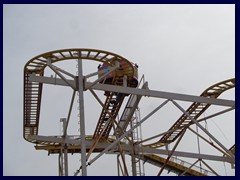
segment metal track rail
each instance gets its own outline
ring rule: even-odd
[[[173,172],[180,175],[182,173],[186,171],[185,176],[211,176],[215,175],[211,172],[205,169],[203,169],[201,170],[205,173],[200,172],[196,169],[200,169],[199,167],[194,166],[193,168],[189,169],[188,169],[191,165],[191,164],[185,161],[177,159],[175,163],[173,160],[174,159],[170,160],[169,160],[165,167],[169,172]],[[152,154],[148,154],[150,155],[145,155],[140,157],[143,161],[147,162],[156,166],[160,167],[165,163],[166,159],[162,157]],[[193,169],[194,167],[195,169]]]
[[[202,172],[200,172],[200,167],[194,166],[191,164],[185,161],[175,158],[171,158],[168,162],[165,168],[167,170],[177,174],[180,174],[186,171],[185,176],[211,176],[215,175],[211,172],[205,169],[201,168]],[[62,145],[59,143],[55,142],[55,143],[45,140],[38,140],[38,145],[34,146],[36,150],[44,150],[48,151],[49,154],[59,154],[61,150]],[[166,159],[162,157],[152,154],[146,154],[142,155],[138,155],[138,158],[144,161],[154,165],[160,167],[165,163]],[[79,145],[69,145],[67,149],[67,152],[72,154],[77,153],[81,153],[81,146]],[[103,151],[105,147],[95,147],[93,151],[94,153],[98,153]],[[92,136],[88,136],[86,137],[89,142],[94,142],[94,140]],[[110,137],[106,143],[109,144],[115,140],[112,139]],[[86,152],[90,151],[91,150],[91,146],[87,146],[86,148]]]
[[[170,133],[165,134],[160,140],[155,143],[150,144],[145,146],[150,146],[155,148],[163,146],[170,143],[174,141],[178,138],[182,131],[184,131],[186,127],[191,126],[189,125],[193,124],[190,118],[185,114],[183,114],[173,125],[170,129],[169,128]],[[222,94],[225,91],[235,87],[235,78],[227,80],[226,80],[216,84],[206,89],[200,96],[207,97],[216,98]],[[198,103],[194,102],[186,111],[192,118],[196,119],[203,114],[203,112],[207,110],[210,106],[210,104],[204,103]]]
[[[29,74],[36,74],[36,76],[44,76],[44,70],[47,66],[48,58],[53,63],[66,60],[73,60],[77,59],[92,60],[104,63],[110,66],[114,67],[116,61],[127,64],[128,69],[125,71],[125,75],[127,75],[127,80],[133,80],[134,70],[133,65],[126,59],[116,54],[110,52],[92,49],[86,49],[75,48],[71,49],[65,49],[53,51],[38,55],[27,62],[24,68],[24,88],[23,111],[23,135],[24,139],[28,141],[33,143],[37,143],[36,141],[28,139],[28,135],[37,135],[38,133],[40,114],[41,103],[42,93],[42,83],[29,82]],[[121,70],[116,70],[116,74],[121,74]]]
[[[125,67],[124,73],[120,67],[116,71],[116,76],[111,85],[128,87],[134,75],[134,69],[132,64],[126,59],[114,53],[92,49],[77,49],[66,49],[53,51],[42,54],[33,58],[27,62],[24,68],[24,80],[23,119],[23,136],[25,140],[36,144],[35,148],[41,150],[47,150],[49,154],[56,153],[60,153],[61,147],[65,142],[65,137],[49,137],[37,139],[41,136],[38,135],[41,106],[42,92],[43,84],[40,82],[33,82],[28,79],[31,74],[42,77],[44,74],[44,70],[48,65],[49,60],[53,63],[65,60],[73,60],[77,59],[92,60],[104,63],[114,67],[117,61]],[[113,124],[118,114],[124,99],[128,95],[123,93],[113,92],[109,90],[111,92],[106,92],[106,98],[104,106],[101,113],[93,136],[84,138],[93,144],[86,146],[87,152],[103,152],[104,148],[99,146],[93,147],[91,146],[99,140],[105,140],[105,143],[110,144],[117,141],[108,137],[113,127]],[[155,143],[145,146],[149,146],[152,148],[157,148],[172,142],[176,140],[185,129],[193,123],[187,115],[183,114],[169,130],[169,133],[165,134],[160,140]],[[205,97],[217,98],[225,91],[235,87],[235,79],[230,79],[214,85],[205,90],[200,96]],[[131,95],[118,125],[124,130],[125,130],[130,121],[131,117],[141,98],[141,96],[135,95]],[[170,171],[178,173],[185,173],[185,175],[198,176],[210,175],[189,168],[185,164],[188,162],[178,163],[170,159],[166,164],[166,168]],[[212,104],[195,102],[185,111],[193,118],[197,120],[202,114]],[[162,166],[166,162],[165,158],[157,156],[153,154],[143,155],[142,154],[138,156],[143,160],[158,166]],[[68,153],[81,153],[81,146],[78,144],[70,143],[67,150]],[[235,144],[229,150],[235,155]],[[79,140],[79,137],[67,140]],[[202,170],[205,172],[210,172],[206,170]],[[51,140],[55,138],[55,142]],[[76,91],[76,87],[73,87]]]
[[[192,166],[192,164],[182,160],[175,158],[171,158],[166,165],[165,169],[174,173],[179,174],[180,174],[186,171],[185,176],[214,176],[214,175],[211,171],[201,168],[201,173],[200,171],[200,167],[195,166]],[[44,150],[48,151],[49,154],[59,154],[61,150],[61,144],[56,142],[54,143],[47,141],[39,141],[38,139],[38,145],[34,147],[37,150]],[[160,167],[165,163],[166,159],[166,158],[152,154],[146,154],[142,155],[142,154],[137,156],[137,157],[145,162],[147,162],[156,166]],[[77,153],[81,153],[81,149],[80,145],[71,145],[67,147],[67,152],[72,154]],[[104,147],[95,147],[93,151],[94,153],[98,153],[104,150]],[[90,137],[86,137],[89,142],[91,141],[94,142],[94,140],[92,136],[88,136]],[[110,138],[105,143],[109,144],[115,140]],[[91,146],[87,146],[86,148],[86,152],[90,151],[91,150]]]
[[[170,172],[175,173],[179,175],[190,176],[213,176],[218,174],[203,168],[195,165],[197,163],[190,163],[181,159],[175,157],[171,157],[164,168]],[[48,154],[59,154],[63,145],[65,140],[62,136],[29,136],[37,141],[37,145],[35,146],[36,150],[44,150],[48,151]],[[165,164],[166,160],[165,155],[158,155],[139,152],[136,154],[137,158],[154,165],[160,167]],[[92,145],[96,142],[93,136],[86,136],[87,145],[86,148],[86,152],[91,151],[94,153],[98,153],[102,152],[105,148],[115,141],[115,138],[108,137],[107,141],[99,143],[92,151]],[[67,152],[72,154],[77,153],[81,153],[81,143],[79,142],[80,136],[71,136],[66,140],[69,145],[67,148]],[[123,145],[122,148],[126,150],[125,153],[131,156],[131,146],[125,142],[119,142]],[[107,153],[115,153],[116,149],[114,147]],[[229,149],[232,149],[236,146],[234,145]],[[197,160],[199,161],[201,159],[201,158]]]
[[[28,74],[25,74],[24,77],[24,137],[28,137],[28,135],[37,135],[38,133],[38,128],[40,112],[40,108],[42,91],[42,85],[41,83],[33,82],[29,82],[28,78],[29,78]],[[33,140],[29,140],[30,142],[35,143],[37,142]]]
[[[125,95],[118,93],[120,94],[117,94],[113,92],[109,92],[109,94],[106,99],[104,106],[106,108],[103,108],[97,124],[93,137],[93,139],[99,138],[100,135],[101,140],[107,139],[112,128],[116,117],[117,116],[123,101],[125,97]],[[106,122],[111,121],[108,123]],[[107,113],[109,112],[110,114]],[[110,115],[111,113],[111,117]],[[105,127],[106,126],[108,127]]]

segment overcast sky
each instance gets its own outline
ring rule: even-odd
[[[36,151],[33,144],[26,142],[23,138],[23,69],[28,60],[39,54],[54,50],[68,48],[90,48],[104,50],[118,54],[139,65],[139,76],[145,75],[145,80],[149,81],[149,88],[155,90],[195,95],[200,95],[205,89],[214,84],[227,79],[235,77],[235,5],[163,5],[159,4],[147,5],[32,5],[3,5],[3,105],[3,133],[4,137],[3,148],[3,175],[58,175],[57,155],[48,156],[46,151]],[[44,85],[39,134],[44,135],[60,135],[59,119],[67,116],[71,93],[71,88]],[[208,121],[205,125],[227,148],[231,147],[235,142],[235,118],[234,111]],[[182,114],[170,104],[142,125],[144,138],[167,130],[178,118]],[[89,92],[85,92],[86,126],[86,133],[92,135],[102,108]],[[88,168],[88,175],[117,175],[115,155],[105,155]],[[143,117],[164,100],[158,99],[144,98],[139,106]],[[69,174],[72,175],[79,166],[80,155],[69,155]],[[71,121],[72,133],[78,133],[77,124],[77,105],[75,105]],[[226,163],[226,172],[223,162],[218,168],[219,173],[223,175],[234,175],[235,171],[230,169],[230,165]],[[84,74],[96,71],[98,63],[84,62]],[[146,175],[156,175],[160,169],[145,163]],[[234,90],[230,90],[219,97],[227,99],[235,100]],[[180,149],[190,152],[188,145],[190,134],[180,145]],[[76,73],[74,61],[73,65],[59,64],[62,68],[68,68]],[[209,115],[217,111],[212,107],[205,115]],[[187,108],[191,103],[182,103],[183,107]],[[103,99],[103,92],[98,92],[99,96]],[[49,75],[53,73],[46,69]]]

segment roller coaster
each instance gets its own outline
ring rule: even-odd
[[[159,168],[158,176],[162,174],[163,169],[181,176],[217,176],[221,174],[214,170],[205,160],[228,163],[235,169],[235,144],[231,147],[226,147],[200,123],[235,109],[235,101],[217,98],[224,92],[235,87],[235,78],[226,80],[215,84],[204,90],[202,94],[198,96],[150,90],[146,81],[142,78],[138,78],[138,65],[131,62],[122,56],[103,50],[74,48],[75,49],[65,49],[53,51],[41,54],[29,60],[24,67],[23,128],[23,137],[26,141],[35,144],[35,150],[44,150],[51,154],[59,154],[59,176],[68,176],[68,154],[81,154],[81,162],[74,175],[87,175],[87,167],[93,163],[104,154],[116,154],[118,158],[118,175],[131,175],[128,170],[124,156],[128,154],[131,158],[132,170],[132,176],[143,175],[145,174],[143,169],[144,163],[149,163]],[[67,118],[61,119],[63,126],[63,134],[52,136],[39,134],[41,103],[43,92],[43,84],[47,84],[70,87],[73,91],[69,112]],[[183,113],[170,128],[151,137],[146,139],[138,138],[141,136],[140,129],[149,118],[167,104],[171,103]],[[90,91],[94,98],[98,101],[102,108],[95,130],[91,135],[85,135],[84,96],[84,91]],[[200,139],[217,151],[219,155],[213,155],[179,151],[176,150],[184,135],[186,135],[186,130],[192,132]],[[76,94],[78,92],[80,135],[68,135],[68,128],[73,104]],[[165,100],[142,119],[138,114],[140,100],[145,97],[159,98]],[[71,61],[76,59],[77,65],[77,75],[60,68],[54,65],[61,61]],[[95,72],[89,74],[84,76],[82,69],[82,61],[86,60],[95,61],[100,63]],[[228,108],[205,117],[200,116],[212,105]],[[43,75],[47,66],[57,75],[54,77],[48,77]],[[192,103],[189,108],[185,109],[181,107],[178,101],[188,102]],[[191,164],[176,157],[185,157],[197,160]],[[99,98],[95,91],[102,91],[105,98],[105,103]],[[192,129],[193,124],[203,131],[204,136]],[[205,168],[195,166],[199,162],[204,164]],[[92,153],[96,153],[96,156],[90,160]],[[89,79],[93,77],[96,77],[92,83]],[[173,148],[168,148],[171,144]]]

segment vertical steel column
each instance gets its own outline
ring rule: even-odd
[[[124,172],[123,176],[128,176],[128,171],[126,165],[125,155],[125,151],[124,150],[121,154],[123,164]]]
[[[117,171],[119,177],[120,175],[120,166],[119,157],[119,153],[117,156]]]
[[[136,170],[136,162],[135,149],[134,138],[134,134],[133,134],[135,129],[131,132],[131,136],[132,140],[131,138],[132,142],[131,143],[132,147],[132,151],[130,152],[132,152],[131,156],[132,166],[132,175],[135,176],[137,175]],[[133,120],[131,120],[130,124],[130,128],[134,127],[133,126]]]
[[[78,61],[78,88],[79,96],[80,120],[80,129],[81,147],[81,160],[82,172],[82,176],[87,176],[86,161],[86,150],[85,133],[85,125],[84,108],[84,103],[83,88],[84,84],[83,80],[84,80],[83,76],[82,67],[82,59],[79,58]],[[79,57],[81,57],[81,53],[79,50]]]
[[[63,176],[63,163],[62,150],[62,146],[59,153],[58,163],[59,167],[59,176]]]
[[[64,144],[63,150],[64,154],[64,176],[68,176],[68,149],[67,144]],[[66,126],[67,126],[66,118],[61,118],[60,120],[63,124],[63,130],[67,128]],[[64,136],[63,134],[64,142],[67,136],[67,134],[65,134]],[[61,151],[62,153],[62,149],[61,147]],[[63,164],[62,162],[62,166],[63,168]]]
[[[68,176],[68,151],[66,143],[64,146],[64,164],[65,176]]]
[[[134,151],[134,149],[132,153],[134,154],[131,155],[132,167],[132,174],[133,176],[137,176],[136,169],[136,162],[137,164],[136,159]],[[135,147],[133,144],[133,149]]]

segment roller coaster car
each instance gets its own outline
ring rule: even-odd
[[[107,75],[100,83],[105,84],[117,85],[122,86],[123,84],[123,78],[126,74],[127,78],[127,85],[128,87],[132,87],[134,88],[138,86],[138,65],[136,64],[131,63],[131,64],[124,61],[120,61],[120,67],[116,70]],[[106,70],[112,67],[107,64],[108,63],[103,63],[101,66],[101,63],[98,67],[98,71]],[[102,73],[99,73],[98,76],[99,78],[108,73],[106,72]],[[133,68],[133,77],[132,77],[129,75],[132,70]]]

